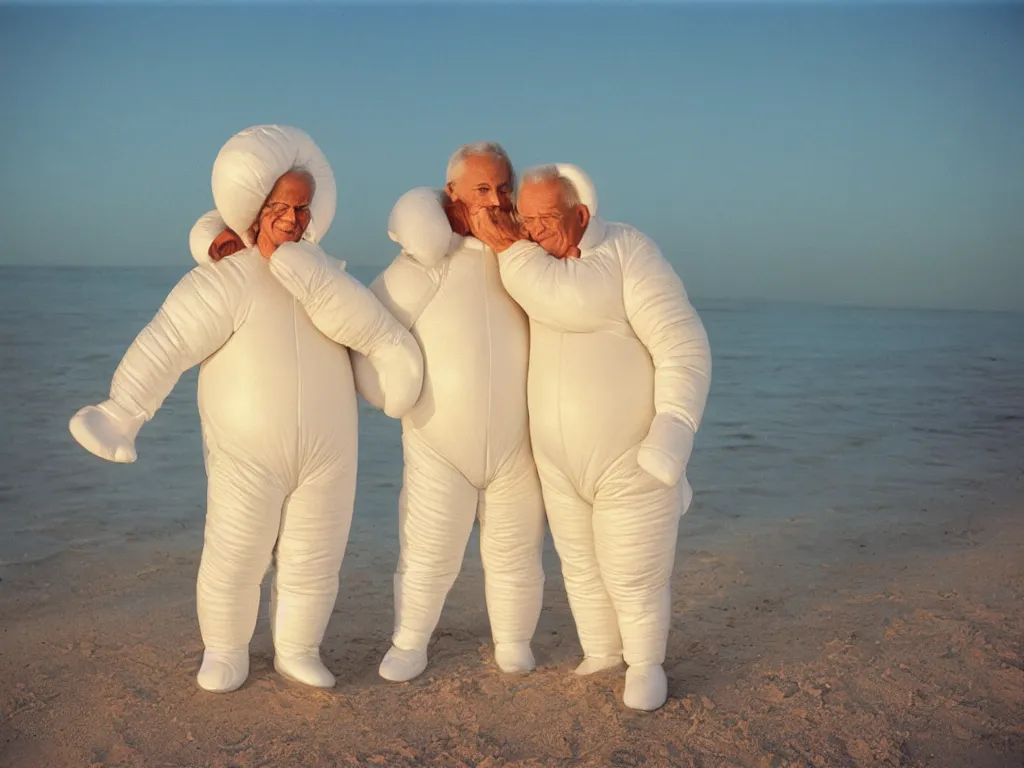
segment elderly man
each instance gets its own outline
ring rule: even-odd
[[[332,687],[336,681],[320,659],[319,647],[335,603],[340,567],[351,523],[356,482],[357,411],[348,346],[368,356],[389,381],[388,406],[398,416],[418,398],[423,360],[415,342],[366,288],[344,274],[314,243],[330,226],[335,206],[334,177],[326,160],[306,133],[286,126],[258,126],[239,133],[224,146],[213,169],[214,197],[227,222],[244,236],[246,247],[216,265],[194,268],[175,287],[152,322],[138,335],[115,372],[108,401],[81,409],[70,422],[71,433],[89,451],[112,462],[135,461],[134,440],[143,423],[152,418],[183,372],[200,363],[199,404],[208,477],[208,512],[197,586],[198,619],[205,648],[197,682],[205,691],[226,692],[237,689],[248,677],[250,641],[256,624],[261,582],[273,556],[277,564],[271,598],[271,626],[275,651],[274,666],[283,676],[317,687]],[[316,309],[308,315],[299,302]]]
[[[711,364],[707,335],[678,277],[650,239],[629,225],[606,223],[596,216],[596,195],[586,175],[573,165],[543,166],[525,173],[518,199],[519,221],[532,242],[520,241],[519,225],[492,211],[476,211],[471,221],[477,236],[498,254],[503,285],[531,318],[529,408],[532,439],[550,525],[585,658],[576,671],[583,675],[627,661],[624,704],[638,710],[655,710],[667,700],[667,680],[663,669],[671,614],[670,584],[680,515],[687,509],[693,496],[684,473],[708,395]]]
[[[511,212],[514,181],[512,164],[500,144],[483,142],[461,146],[449,159],[444,192],[424,187],[409,191],[396,204],[389,219],[389,235],[404,248],[391,265],[373,282],[370,289],[419,342],[425,362],[421,398],[402,420],[404,475],[399,501],[400,558],[394,581],[395,619],[392,645],[378,668],[382,678],[397,682],[412,680],[426,669],[428,644],[460,567],[474,522],[478,517],[486,599],[498,668],[507,673],[527,672],[536,666],[530,646],[542,606],[544,577],[541,560],[544,529],[543,499],[529,441],[526,390],[529,344],[528,319],[502,286],[495,254],[473,235],[472,221],[483,212]],[[196,261],[217,260],[239,246],[217,217],[199,220],[190,237]],[[357,391],[375,407],[385,407],[387,384],[366,356],[352,352]]]
[[[370,288],[420,343],[425,360],[421,399],[402,420],[405,469],[399,504],[400,557],[395,578],[395,624],[392,645],[379,666],[382,678],[403,682],[420,674],[427,664],[427,645],[440,617],[445,598],[460,569],[474,521],[479,516],[481,554],[496,663],[505,672],[526,672],[536,667],[530,646],[542,606],[544,576],[541,559],[544,528],[543,502],[529,439],[526,392],[529,342],[528,318],[502,287],[496,255],[474,236],[473,221],[485,213],[511,212],[514,168],[502,147],[494,143],[465,144],[449,159],[444,194],[428,189],[412,190],[397,203],[388,222],[391,235],[404,250]],[[354,355],[358,391],[379,405],[375,370]],[[446,220],[437,226],[418,215],[424,201],[433,206],[443,205]]]

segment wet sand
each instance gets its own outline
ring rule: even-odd
[[[287,682],[273,671],[265,605],[253,644],[251,677],[241,690],[224,696],[204,693],[194,683],[201,648],[195,616],[194,583],[199,554],[194,538],[133,540],[104,550],[66,551],[40,562],[0,567],[0,766],[24,768],[63,766],[488,766],[937,766],[991,768],[1024,765],[1024,514],[1010,502],[868,514],[830,510],[814,517],[761,520],[702,516],[699,505],[684,518],[676,567],[673,628],[668,649],[669,702],[657,713],[633,713],[622,706],[623,669],[579,679],[570,674],[580,654],[558,570],[549,551],[545,609],[535,641],[538,670],[522,677],[502,675],[492,663],[477,550],[472,547],[433,640],[427,673],[409,684],[389,684],[375,674],[390,632],[392,551],[349,550],[341,592],[322,653],[340,681],[333,691],[316,691]]]

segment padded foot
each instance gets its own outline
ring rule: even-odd
[[[379,669],[379,673],[382,678],[394,682],[406,682],[418,676],[425,670],[427,663],[427,654],[423,651],[402,649],[392,645],[381,663]]]
[[[575,668],[574,673],[582,676],[592,674],[618,666],[622,663],[622,658],[619,654],[614,656],[591,656],[585,657],[582,663]]]
[[[332,673],[325,666],[319,656],[310,655],[289,658],[275,655],[274,664],[275,670],[283,676],[293,681],[306,685],[319,688],[329,688],[334,687],[336,680]]]
[[[495,643],[495,661],[502,672],[512,674],[529,672],[535,669],[536,663],[529,642],[518,642],[514,643]]]
[[[229,651],[205,649],[200,669],[197,675],[197,683],[204,690],[215,693],[227,693],[237,689],[246,681],[249,671],[249,652],[247,648]]]
[[[632,709],[647,711],[652,711],[658,709],[667,701],[667,679],[662,665],[637,665],[628,667],[626,675],[625,687],[623,701],[626,706]]]

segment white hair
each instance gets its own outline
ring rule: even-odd
[[[310,197],[315,196],[316,186],[316,180],[313,174],[306,167],[299,165],[295,165],[288,172],[300,175],[307,180],[310,186]]]
[[[514,189],[515,183],[515,171],[509,156],[501,145],[496,142],[476,142],[460,146],[453,154],[448,163],[446,171],[446,184],[456,180],[461,174],[465,160],[475,156],[489,156],[503,160],[509,169],[510,179],[510,184]]]
[[[520,193],[523,185],[530,183],[540,183],[554,180],[558,182],[562,190],[562,201],[568,208],[573,208],[582,204],[581,198],[578,189],[572,180],[560,173],[556,165],[549,164],[528,168],[523,174],[520,189]]]

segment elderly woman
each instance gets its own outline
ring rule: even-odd
[[[257,126],[237,134],[222,148],[213,170],[213,193],[219,211],[246,246],[216,264],[194,268],[175,287],[152,322],[137,337],[114,374],[109,400],[80,410],[70,422],[71,433],[89,451],[112,462],[135,461],[134,440],[142,424],[152,418],[183,372],[200,363],[199,403],[208,478],[208,511],[197,588],[198,617],[205,649],[197,683],[208,691],[229,692],[242,685],[249,671],[249,645],[256,623],[261,581],[273,557],[276,563],[270,614],[277,672],[304,684],[330,688],[336,680],[320,660],[319,647],[333,609],[353,511],[357,457],[357,410],[348,346],[367,356],[388,380],[388,412],[399,416],[417,400],[422,380],[422,357],[414,340],[367,289],[348,276],[315,245],[333,219],[336,196],[333,173],[319,149],[303,131],[284,126]],[[320,308],[311,319],[301,302]]]

